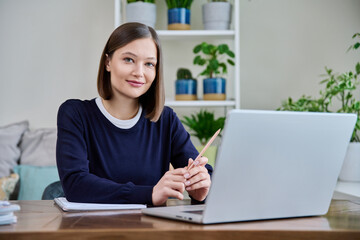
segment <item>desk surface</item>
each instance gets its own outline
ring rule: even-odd
[[[42,201],[13,201],[21,206],[21,211],[17,212],[18,220],[16,224],[0,226],[0,239],[27,239],[31,238],[40,239],[86,239],[90,238],[109,239],[115,238],[136,239],[208,239],[313,239],[360,239],[360,205],[347,201],[333,200],[327,215],[317,217],[313,217],[233,223],[209,225],[201,225],[146,216],[142,215],[139,210],[128,210],[85,212],[75,212],[69,213],[63,212],[50,200]],[[182,204],[177,201],[169,201],[167,205]]]

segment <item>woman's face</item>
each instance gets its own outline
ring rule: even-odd
[[[157,54],[157,50],[154,41],[150,38],[145,38],[141,39],[137,39],[118,49],[113,53],[112,57],[107,59],[106,65],[106,69],[110,74],[112,90],[115,97],[124,97],[133,99],[137,99],[142,95],[147,92],[155,78],[156,74]]]

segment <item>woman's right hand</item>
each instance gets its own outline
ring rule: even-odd
[[[170,170],[164,174],[164,175],[154,187],[153,190],[152,195],[152,199],[153,205],[157,206],[158,205],[162,205],[166,202],[169,197],[174,197],[180,200],[183,200],[183,193],[185,189],[185,187],[184,183],[185,179],[184,175],[187,171],[183,168],[179,168],[174,170]]]

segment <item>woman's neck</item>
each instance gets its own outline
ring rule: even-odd
[[[109,113],[114,117],[121,120],[128,120],[134,118],[138,112],[139,108],[139,103],[138,99],[119,99],[114,97],[109,100],[105,100],[101,98],[103,104],[108,113]]]

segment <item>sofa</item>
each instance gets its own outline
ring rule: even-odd
[[[40,200],[46,187],[54,182],[59,181],[58,170],[57,172],[55,151],[56,145],[57,132],[55,128],[29,129],[29,121],[22,121],[0,127],[0,200]]]

